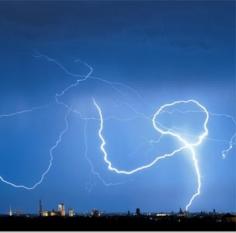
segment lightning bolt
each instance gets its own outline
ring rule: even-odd
[[[88,64],[77,59],[75,62],[79,62],[86,66],[89,70],[86,75],[82,75],[71,72],[58,61],[46,55],[40,53],[36,51],[36,55],[33,56],[39,58],[43,58],[50,62],[51,62],[58,66],[64,73],[77,79],[76,81],[65,88],[60,92],[55,94],[55,100],[56,104],[61,105],[66,108],[68,112],[65,116],[65,127],[59,134],[58,138],[55,143],[50,149],[49,152],[50,158],[48,166],[42,174],[40,178],[34,185],[30,186],[23,185],[14,183],[9,181],[2,176],[0,176],[0,181],[11,186],[15,188],[22,188],[28,190],[32,190],[42,183],[52,166],[53,162],[53,152],[58,146],[61,142],[64,135],[68,129],[68,116],[70,112],[78,114],[81,119],[86,121],[89,120],[98,120],[94,118],[83,117],[81,113],[77,110],[68,105],[58,98],[62,97],[69,91],[73,88],[77,87],[80,83],[85,81],[90,78],[104,83],[111,86],[113,89],[123,95],[122,91],[114,85],[123,86],[130,89],[129,90],[137,93],[134,89],[121,83],[113,83],[103,79],[96,77],[91,77],[93,72],[93,68]],[[10,113],[0,115],[0,119],[3,118],[12,117],[32,112],[36,110],[39,110],[49,106],[49,105],[38,106]],[[91,172],[96,176],[97,176],[102,183],[107,186],[118,185],[124,183],[107,183],[101,176],[98,172],[96,172],[92,163],[92,162],[87,155],[87,153],[85,150],[85,157],[89,164],[91,168]],[[126,120],[132,120],[130,119],[122,119],[112,116],[107,119]],[[87,146],[85,142],[85,147]],[[85,138],[86,140],[86,135]]]
[[[46,176],[50,170],[52,166],[54,157],[53,158],[53,153],[54,151],[58,146],[61,142],[63,137],[68,130],[69,126],[68,122],[68,118],[69,114],[74,110],[72,108],[59,100],[58,98],[62,96],[72,88],[73,88],[79,85],[79,83],[85,81],[92,74],[93,70],[93,68],[86,63],[82,63],[89,68],[89,70],[88,74],[84,76],[78,75],[76,75],[68,71],[67,69],[54,59],[51,58],[45,55],[39,53],[34,57],[42,57],[46,58],[49,62],[53,62],[57,65],[65,72],[69,75],[81,78],[76,80],[76,82],[70,85],[63,90],[58,94],[57,92],[55,95],[55,102],[59,105],[63,105],[67,110],[67,111],[64,118],[65,124],[65,125],[64,129],[60,132],[58,137],[55,143],[49,150],[50,159],[48,165],[48,166],[45,170],[41,175],[40,179],[34,184],[32,186],[28,186],[19,184],[16,184],[7,180],[1,176],[0,177],[0,181],[11,186],[15,188],[22,188],[28,190],[33,190],[43,182]],[[5,114],[0,115],[0,118],[11,117],[27,113],[32,112],[36,110],[42,109],[49,106],[49,103],[48,105],[38,106],[23,110],[11,113]]]
[[[236,146],[236,139],[235,141],[236,137],[236,132],[231,138],[229,142],[229,144],[227,148],[222,151],[222,158],[225,159],[227,155],[232,149],[235,144]]]
[[[221,152],[222,159],[225,159],[229,153],[233,148],[233,147],[236,143],[236,121],[234,117],[228,114],[224,114],[218,113],[208,112],[208,114],[212,117],[222,117],[230,120],[234,125],[234,132],[232,136],[231,136],[229,140],[227,140],[212,138],[208,137],[207,140],[210,140],[218,142],[223,142],[228,144],[228,146],[223,150]],[[182,113],[180,114],[193,113],[199,113],[199,111],[187,111],[173,110],[171,111],[165,111],[165,113],[171,114],[175,112]],[[191,134],[190,136],[192,136]]]
[[[0,119],[3,118],[9,117],[13,117],[18,115],[22,115],[23,114],[32,112],[36,110],[40,110],[48,107],[49,106],[48,104],[46,105],[36,106],[31,108],[18,111],[10,113],[4,114],[2,114],[0,115]]]
[[[65,115],[64,119],[65,123],[65,127],[64,128],[60,133],[54,145],[50,148],[49,152],[50,158],[48,166],[44,172],[42,174],[40,178],[36,183],[31,186],[28,186],[16,184],[5,179],[1,176],[0,175],[0,180],[6,184],[7,184],[15,188],[22,188],[28,190],[32,190],[36,188],[36,187],[42,183],[46,175],[47,175],[51,168],[53,161],[53,153],[54,151],[58,146],[61,142],[64,135],[68,130],[68,117],[70,112],[68,111]]]
[[[145,165],[136,168],[132,170],[120,170],[112,166],[112,162],[108,158],[108,154],[105,148],[106,141],[103,135],[104,122],[103,117],[102,111],[100,107],[97,103],[95,99],[93,99],[93,103],[97,110],[99,115],[100,121],[100,126],[98,132],[98,136],[101,140],[100,149],[103,155],[104,162],[107,164],[109,170],[114,172],[118,174],[130,175],[143,170],[151,167],[157,163],[161,160],[171,157],[184,150],[188,149],[191,153],[194,166],[197,178],[197,190],[192,196],[187,204],[185,208],[187,212],[194,200],[201,192],[201,178],[199,166],[196,153],[195,151],[195,147],[199,146],[208,134],[208,130],[207,125],[209,118],[209,114],[207,109],[196,100],[184,100],[176,101],[172,103],[163,105],[154,113],[152,120],[152,124],[155,130],[162,135],[168,135],[173,137],[179,140],[183,145],[183,146],[177,149],[170,153],[165,154],[161,156],[156,157],[153,161]],[[180,135],[170,130],[165,130],[161,128],[157,125],[157,119],[161,112],[167,108],[179,104],[187,104],[192,103],[198,106],[202,111],[205,115],[205,120],[203,126],[203,133],[199,136],[197,141],[194,143],[190,143]]]
[[[88,163],[90,167],[91,171],[91,173],[97,177],[102,183],[105,186],[114,186],[122,184],[124,184],[124,182],[114,183],[109,182],[109,183],[104,180],[100,174],[101,173],[98,173],[95,169],[93,164],[91,160],[88,156],[88,147],[87,143],[88,145],[87,136],[87,121],[85,121],[84,128],[84,145],[85,147],[84,156]]]
[[[93,71],[94,71],[92,66],[91,66],[87,63],[80,60],[81,59],[77,59],[73,62],[79,62],[89,69],[88,73],[85,75],[74,73],[70,71],[62,64],[57,60],[39,52],[35,50],[35,54],[34,57],[37,58],[41,58],[45,59],[49,62],[53,63],[55,65],[65,73],[65,74],[77,79],[76,81],[68,86],[59,93],[58,92],[55,96],[56,103],[62,105],[74,113],[78,114],[82,120],[98,120],[95,118],[91,118],[83,117],[81,113],[77,110],[68,105],[64,102],[59,100],[59,98],[63,96],[69,91],[74,88],[78,87],[80,83],[84,82],[88,80],[96,80],[111,87],[113,90],[120,94],[120,96],[126,97],[126,96],[119,87],[123,87],[129,90],[129,92],[132,92],[140,102],[143,102],[143,97],[137,90],[133,88],[128,85],[118,82],[112,82],[102,78],[95,76],[92,75]],[[122,103],[125,105],[129,108],[137,115],[142,118],[144,118],[143,117],[147,119],[150,118],[143,113],[137,111],[137,110],[127,103]],[[108,118],[111,119],[119,119],[114,116],[112,116]],[[123,120],[127,120],[125,119],[120,119]]]
[[[120,118],[116,116],[111,116],[103,117],[101,108],[93,98],[93,103],[97,110],[100,117],[84,117],[79,110],[73,108],[64,102],[63,102],[62,97],[68,92],[74,88],[78,87],[80,83],[85,82],[90,79],[98,81],[110,87],[122,97],[126,98],[125,92],[120,87],[127,89],[129,93],[133,93],[139,102],[143,102],[143,96],[135,89],[125,84],[117,82],[112,82],[92,75],[93,73],[93,67],[86,63],[78,59],[73,62],[79,62],[88,68],[88,73],[84,75],[73,73],[57,60],[43,54],[36,52],[35,58],[43,58],[57,66],[60,69],[67,75],[76,79],[73,83],[69,85],[59,92],[55,94],[55,103],[64,107],[65,107],[66,113],[64,118],[65,124],[64,128],[59,134],[57,139],[53,146],[49,150],[50,159],[47,167],[41,175],[39,180],[31,186],[22,185],[11,182],[0,176],[0,181],[1,181],[15,188],[22,188],[28,190],[34,189],[43,182],[51,168],[53,163],[53,155],[55,150],[61,143],[69,127],[68,118],[70,113],[74,113],[78,115],[80,119],[85,121],[84,137],[85,149],[84,156],[90,167],[91,173],[95,176],[106,186],[118,185],[124,183],[107,183],[95,169],[91,159],[88,157],[86,128],[88,120],[95,120],[100,122],[100,127],[98,133],[99,138],[101,141],[100,149],[103,155],[104,160],[107,165],[109,170],[118,174],[130,175],[152,167],[160,161],[171,157],[184,150],[189,150],[191,154],[194,167],[197,179],[197,190],[191,197],[186,206],[186,210],[188,210],[197,196],[201,194],[201,178],[199,166],[197,158],[196,149],[202,142],[204,140],[224,141],[208,137],[208,131],[207,124],[210,116],[219,117],[224,117],[230,119],[234,124],[236,130],[236,122],[232,116],[225,114],[220,114],[208,112],[207,109],[196,100],[182,100],[161,106],[152,116],[148,116],[142,112],[137,111],[133,106],[126,102],[123,102],[122,105],[127,107],[134,113],[132,117],[128,118]],[[105,147],[106,143],[103,133],[104,120],[130,121],[137,118],[141,118],[152,121],[153,128],[162,136],[157,140],[150,140],[149,144],[153,145],[154,143],[158,143],[163,135],[167,135],[175,138],[184,145],[172,152],[157,157],[151,162],[132,170],[121,170],[114,167],[108,157]],[[178,104],[187,104],[189,103],[193,103],[199,107],[206,116],[203,126],[204,131],[203,132],[195,143],[191,143],[182,136],[173,130],[165,127],[159,122],[156,121],[160,113],[169,112],[168,107],[174,106]],[[11,113],[0,115],[0,118],[13,117],[19,115],[28,113],[45,108],[50,104],[36,107]],[[226,157],[236,143],[236,131],[235,132],[227,143],[229,145],[221,152],[222,158],[226,158]]]
[[[233,148],[233,147],[236,143],[236,122],[235,118],[230,115],[226,114],[220,114],[214,113],[210,113],[211,115],[220,117],[224,117],[230,119],[233,123],[235,128],[235,132],[234,133],[230,139],[229,144],[228,142],[228,147],[226,149],[222,150],[221,154],[223,159],[225,159],[229,153]]]

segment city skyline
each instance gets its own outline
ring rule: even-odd
[[[138,207],[132,210],[128,210],[121,212],[106,212],[106,211],[101,209],[101,210],[94,208],[88,211],[84,211],[84,212],[79,210],[79,207],[68,207],[62,202],[56,204],[58,205],[53,207],[55,208],[49,209],[45,206],[43,204],[42,200],[39,200],[38,207],[37,211],[33,212],[24,212],[24,210],[15,210],[10,204],[9,207],[8,212],[2,213],[0,213],[0,216],[25,216],[29,215],[43,217],[53,217],[55,216],[60,217],[64,217],[66,216],[71,217],[89,215],[95,216],[108,215],[112,215],[116,216],[121,215],[155,215],[161,217],[171,215],[176,215],[176,214],[185,216],[188,215],[201,214],[205,215],[207,214],[211,215],[218,214],[230,214],[235,215],[236,213],[234,212],[218,212],[215,208],[210,211],[196,211],[198,212],[185,211],[183,207],[182,209],[181,207],[177,210],[168,211],[168,212],[157,210],[149,212],[144,212],[139,208]]]

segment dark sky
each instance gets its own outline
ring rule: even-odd
[[[89,64],[94,69],[93,76],[112,82],[119,82],[123,85],[116,85],[116,91],[109,83],[91,79],[72,89],[59,99],[82,113],[84,117],[98,116],[90,101],[93,97],[99,102],[104,111],[104,117],[131,118],[143,114],[150,116],[163,104],[182,99],[197,99],[212,113],[228,114],[236,118],[235,101],[236,97],[235,64],[235,1],[34,1],[0,1],[0,176],[14,183],[30,186],[39,180],[41,175],[48,165],[50,148],[55,144],[59,134],[64,127],[64,116],[67,110],[62,106],[55,103],[55,95],[77,80],[77,74],[85,75],[88,70],[78,59]],[[97,208],[107,211],[120,211],[133,210],[137,207],[147,211],[166,211],[177,210],[184,207],[196,189],[196,178],[192,162],[188,153],[181,153],[149,169],[129,176],[119,175],[108,171],[99,148],[99,140],[97,135],[98,121],[88,121],[87,131],[88,135],[88,155],[91,163],[86,160],[84,136],[85,121],[80,119],[77,114],[71,113],[68,119],[70,127],[54,152],[53,166],[42,184],[33,191],[19,190],[0,182],[1,199],[0,212],[6,212],[10,204],[14,210],[37,211],[37,201],[42,198],[45,208],[52,208],[62,201],[69,207],[73,207],[80,211],[87,211],[93,208]],[[228,147],[228,143],[236,129],[231,117],[211,114],[209,122],[209,136],[197,150],[201,170],[202,184],[202,194],[194,201],[191,211],[202,210],[236,211],[235,146],[228,154],[226,159],[222,160],[221,151]],[[131,169],[149,162],[159,154],[165,153],[178,146],[177,142],[168,137],[159,145],[150,144],[150,140],[156,140],[158,136],[147,119],[140,119],[123,121],[117,120],[106,120],[105,132],[110,160],[118,167],[124,169]],[[174,127],[181,127],[186,134],[198,135],[202,128],[202,119],[186,115],[182,124],[173,116]],[[44,108],[10,117],[1,115],[47,104]],[[37,58],[37,54],[44,54],[60,63],[63,67],[43,56]],[[101,179],[109,183],[114,183],[119,185],[104,185]],[[93,169],[100,174],[95,176]]]

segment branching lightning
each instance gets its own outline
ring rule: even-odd
[[[228,144],[228,147],[226,149],[222,150],[221,154],[223,159],[225,159],[229,153],[233,148],[234,145],[236,145],[236,122],[235,118],[230,115],[226,114],[221,114],[213,113],[209,113],[213,116],[224,117],[229,119],[233,122],[235,129],[235,131],[233,135],[232,135]]]
[[[125,88],[136,97],[139,101],[143,101],[143,98],[138,91],[131,87],[122,83],[112,82],[92,75],[93,73],[93,67],[86,63],[76,59],[74,62],[79,62],[89,69],[88,73],[84,75],[73,73],[62,64],[55,59],[43,54],[36,52],[35,58],[42,58],[49,62],[53,63],[67,75],[75,79],[72,83],[59,92],[55,94],[55,102],[65,108],[65,118],[64,116],[65,125],[63,129],[59,134],[57,139],[53,146],[49,150],[50,159],[47,167],[41,175],[39,180],[31,186],[22,185],[11,182],[0,176],[0,181],[1,181],[15,188],[22,188],[28,190],[34,189],[43,182],[46,176],[50,170],[53,164],[53,154],[62,141],[64,136],[68,130],[69,126],[68,118],[71,113],[77,114],[80,119],[84,120],[84,140],[85,149],[84,156],[90,167],[91,173],[97,177],[106,187],[123,183],[108,183],[102,178],[101,174],[96,171],[91,159],[88,157],[87,138],[86,129],[87,131],[87,120],[95,120],[101,123],[98,132],[98,136],[101,142],[100,147],[104,161],[110,171],[118,174],[131,175],[137,172],[140,172],[153,166],[163,160],[174,156],[180,152],[187,150],[191,153],[192,160],[196,175],[197,181],[197,188],[185,207],[187,211],[191,206],[196,197],[201,194],[201,177],[199,164],[196,152],[196,148],[202,144],[203,140],[207,140],[224,141],[219,139],[210,139],[208,136],[208,129],[207,125],[209,120],[209,116],[218,117],[224,117],[229,119],[235,124],[235,132],[231,137],[226,148],[222,152],[222,158],[225,158],[236,144],[236,121],[231,115],[223,114],[211,113],[202,105],[197,101],[192,99],[175,101],[169,104],[162,105],[151,117],[141,112],[137,111],[133,106],[126,102],[122,103],[122,105],[126,106],[134,113],[132,117],[128,118],[121,118],[113,115],[104,117],[101,108],[94,98],[93,103],[98,113],[98,117],[91,117],[83,116],[79,110],[74,108],[66,103],[62,101],[63,96],[71,90],[79,86],[79,84],[88,80],[95,80],[106,85],[123,97],[126,98],[125,94],[120,87]],[[165,135],[170,136],[178,140],[183,145],[172,152],[155,157],[155,159],[149,163],[131,170],[122,170],[114,167],[108,157],[108,154],[105,147],[106,145],[106,141],[103,133],[104,127],[104,123],[106,120],[129,121],[137,118],[141,118],[152,121],[152,125],[156,132],[160,134],[160,138],[157,140],[149,140],[149,144],[158,143],[161,138]],[[174,107],[179,104],[188,104],[190,103],[195,104],[205,116],[202,134],[198,136],[196,142],[192,143],[172,129],[163,126],[158,120],[159,114],[166,112],[173,113],[167,109],[170,107]],[[15,117],[19,115],[29,113],[33,111],[42,109],[50,105],[45,105],[10,113],[0,115],[0,118]]]
[[[42,183],[46,175],[47,175],[51,168],[53,161],[53,153],[54,151],[58,146],[61,142],[64,135],[67,132],[68,128],[68,120],[69,112],[67,112],[64,119],[65,123],[65,127],[64,128],[60,133],[54,145],[50,148],[49,152],[50,158],[48,166],[44,172],[42,174],[40,178],[34,185],[30,186],[21,185],[12,183],[13,182],[8,181],[1,176],[0,175],[0,180],[5,183],[15,188],[22,188],[27,190],[31,190],[36,188],[36,187]]]
[[[0,120],[2,118],[13,117],[18,115],[22,115],[23,114],[32,112],[36,110],[40,110],[45,108],[49,106],[50,105],[41,105],[43,106],[38,106],[27,109],[22,110],[10,113],[5,114],[1,114],[0,116]]]
[[[208,112],[209,116],[216,117],[222,117],[228,119],[233,123],[234,127],[234,132],[232,136],[231,136],[229,141],[227,140],[212,138],[208,137],[207,140],[210,140],[219,142],[223,142],[228,144],[227,148],[223,149],[221,153],[222,159],[225,159],[226,157],[233,148],[233,147],[236,143],[236,121],[234,117],[228,114],[222,114],[210,112]],[[187,111],[174,110],[170,111],[165,111],[165,113],[167,113],[171,114],[175,112],[182,113],[180,114],[193,113],[199,113],[199,111]]]
[[[90,167],[91,171],[91,173],[97,177],[102,183],[103,185],[108,186],[113,186],[122,184],[125,182],[113,183],[109,182],[109,183],[104,180],[100,174],[101,173],[98,173],[95,169],[93,164],[91,160],[88,156],[88,147],[87,143],[88,145],[87,136],[87,121],[85,121],[84,128],[84,145],[85,147],[84,152],[84,156],[88,163]]]
[[[106,141],[103,135],[104,122],[101,108],[93,98],[93,103],[97,110],[99,115],[100,121],[100,126],[98,131],[98,135],[101,141],[100,149],[103,154],[104,161],[108,166],[109,170],[119,174],[131,175],[132,174],[143,170],[151,167],[157,163],[157,162],[166,158],[171,157],[180,152],[187,149],[191,152],[195,170],[197,177],[197,190],[192,196],[190,200],[186,206],[186,211],[187,211],[196,197],[200,195],[201,189],[201,180],[200,171],[198,163],[197,156],[195,151],[195,147],[199,146],[208,134],[208,130],[207,125],[209,118],[209,114],[206,108],[197,101],[195,100],[184,100],[176,101],[172,103],[161,106],[153,115],[152,122],[154,129],[162,135],[169,135],[179,140],[183,145],[183,146],[177,149],[170,153],[161,156],[157,156],[151,163],[141,166],[132,170],[120,170],[112,166],[112,162],[108,159],[108,155],[106,149],[105,150]],[[170,130],[164,130],[158,126],[157,121],[158,115],[167,108],[179,104],[187,104],[190,103],[194,103],[202,110],[206,117],[203,126],[203,133],[199,136],[197,141],[194,143],[190,143],[180,135]]]

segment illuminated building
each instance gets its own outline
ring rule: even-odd
[[[13,214],[11,207],[10,205],[9,212],[9,216],[12,216]]]
[[[63,203],[59,203],[61,204],[58,204],[58,212],[60,216],[65,216],[65,207]]]
[[[52,211],[50,211],[48,212],[49,216],[58,216],[58,212]]]
[[[42,211],[40,214],[40,216],[47,217],[49,216],[49,212],[47,211]]]
[[[75,213],[73,209],[69,209],[69,217],[71,217],[75,216]]]
[[[40,199],[39,204],[39,215],[43,217],[47,217],[60,216],[64,216],[66,215],[65,211],[65,207],[63,203],[58,204],[58,208],[56,212],[54,209],[51,211],[46,210],[44,211],[42,207],[42,203]],[[75,210],[71,209],[69,211],[69,216],[74,216],[74,211]]]
[[[166,213],[157,213],[156,216],[159,217],[164,217],[169,215]]]
[[[58,212],[52,211],[42,211],[41,216],[44,217],[49,217],[58,216]]]

